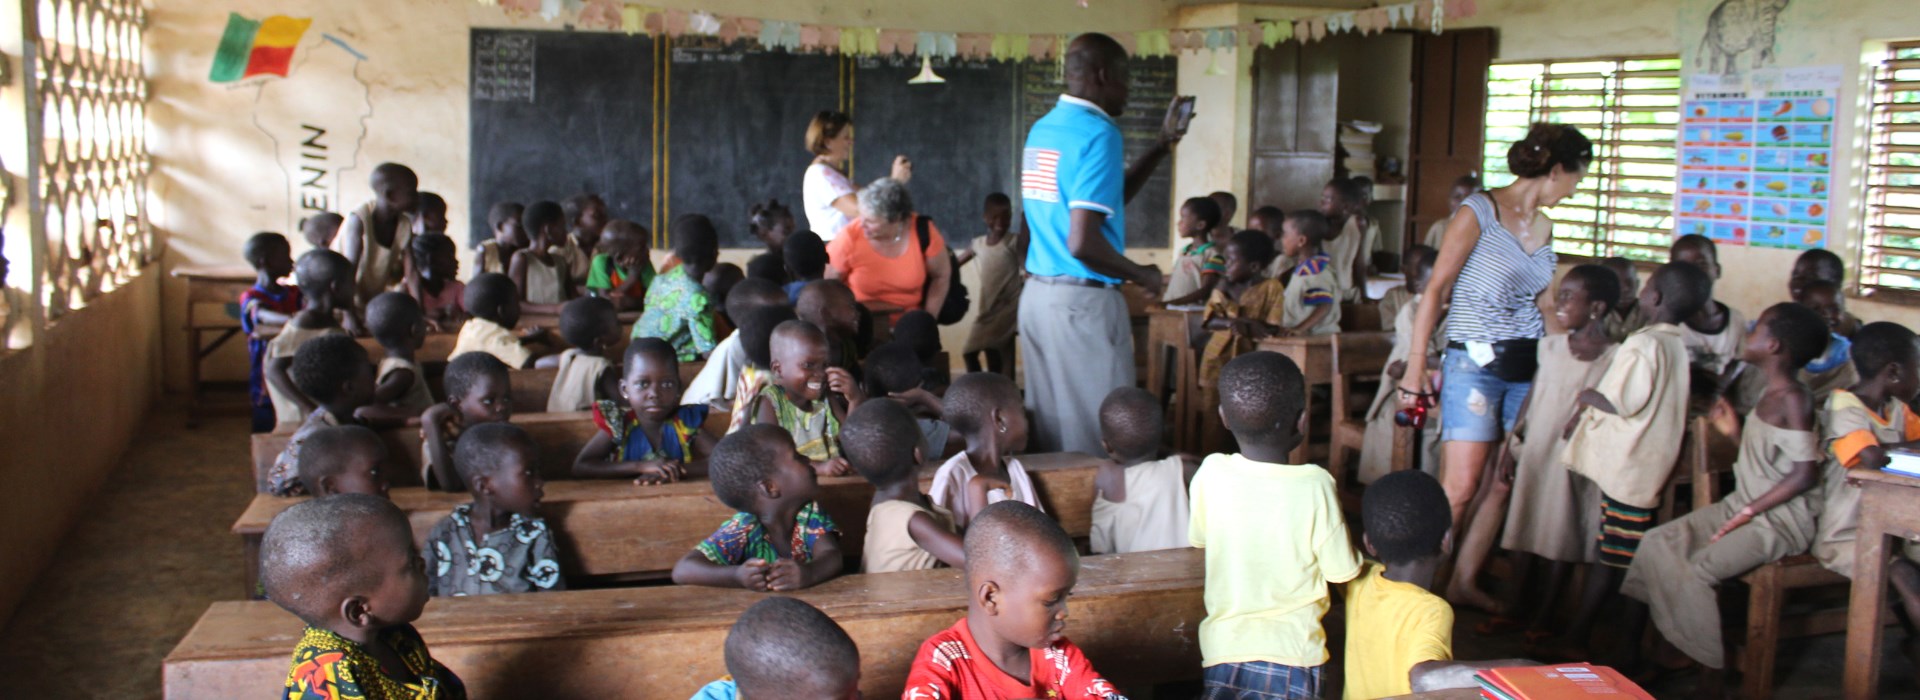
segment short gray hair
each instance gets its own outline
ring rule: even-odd
[[[905,220],[912,216],[915,210],[910,193],[905,183],[891,178],[881,178],[873,182],[858,192],[859,209],[862,216],[888,222],[896,222]]]

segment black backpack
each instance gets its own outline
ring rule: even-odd
[[[960,270],[956,257],[949,247],[946,251],[950,267],[950,279],[949,288],[942,307],[936,317],[937,323],[941,325],[955,325],[964,318],[970,308],[970,297],[968,289],[960,280]],[[915,226],[919,244],[919,249],[924,259],[930,245],[931,218],[926,216],[916,216]],[[925,295],[926,287],[922,288]]]

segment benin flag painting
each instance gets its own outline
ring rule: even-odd
[[[295,18],[277,15],[261,20],[253,20],[231,12],[209,75],[211,82],[223,83],[266,74],[287,76],[292,55],[299,41],[312,23],[311,18]]]

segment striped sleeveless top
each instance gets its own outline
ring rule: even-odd
[[[1494,342],[1516,339],[1536,339],[1544,336],[1545,326],[1535,299],[1553,280],[1557,258],[1550,243],[1529,254],[1516,236],[1500,223],[1491,196],[1485,193],[1475,193],[1462,206],[1472,209],[1480,225],[1480,238],[1464,264],[1454,289],[1446,326],[1448,340],[1455,342]]]

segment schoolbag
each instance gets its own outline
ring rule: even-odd
[[[955,325],[964,318],[970,307],[970,293],[966,286],[961,282],[957,260],[951,249],[947,247],[946,252],[950,267],[950,279],[948,291],[942,307],[936,317],[937,323],[941,325]],[[916,219],[915,226],[919,244],[919,249],[924,259],[930,245],[930,232],[932,221],[930,217],[919,215]],[[923,286],[923,298],[927,290]]]

